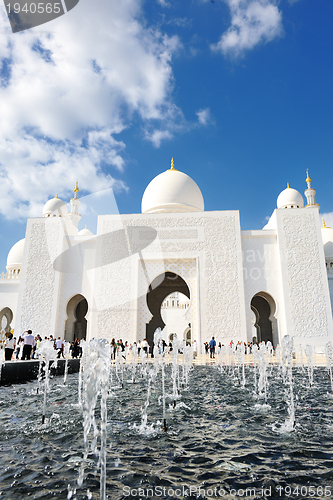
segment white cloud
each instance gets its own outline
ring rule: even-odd
[[[172,132],[168,129],[164,130],[156,130],[156,129],[151,132],[146,131],[146,139],[152,142],[153,144],[156,148],[160,147],[162,141],[171,139],[173,136]]]
[[[0,65],[9,64],[9,72],[4,72],[0,87],[0,175],[2,190],[0,213],[10,218],[40,215],[40,208],[50,194],[68,197],[77,177],[83,189],[92,192],[107,188],[126,189],[125,184],[108,173],[111,166],[119,177],[125,164],[122,154],[126,145],[115,136],[129,127],[134,113],[140,118],[143,129],[150,129],[146,136],[157,145],[171,134],[167,127],[180,113],[171,100],[173,81],[171,59],[179,46],[177,38],[164,36],[140,22],[140,0],[123,0],[119,2],[99,0],[98,6],[89,0],[80,0],[79,4],[67,14],[41,27],[15,34],[10,33],[8,20],[4,8],[0,9],[0,28],[2,39],[0,50]]]
[[[200,110],[195,114],[198,116],[198,120],[200,124],[206,126],[210,121],[210,109],[208,108]]]
[[[282,35],[283,31],[281,13],[273,0],[226,0],[231,12],[231,25],[227,31],[222,35],[218,43],[212,46],[213,50],[220,51],[225,55],[230,55],[236,57],[242,55],[245,51],[253,48],[260,43],[271,41],[275,38]]]
[[[157,0],[157,3],[161,5],[163,7],[170,7],[170,4],[165,0]]]

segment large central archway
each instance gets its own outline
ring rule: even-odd
[[[156,329],[159,328],[163,329],[165,325],[161,315],[161,307],[163,302],[166,297],[175,292],[179,292],[185,295],[190,300],[190,291],[188,286],[184,280],[179,275],[168,271],[156,277],[149,287],[146,298],[148,307],[152,315],[151,320],[146,325],[146,338],[150,346],[153,342],[153,336]]]

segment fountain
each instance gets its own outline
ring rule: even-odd
[[[332,346],[326,346],[327,366],[314,369],[311,389],[309,379],[295,359],[292,339],[285,337],[278,352],[273,353],[267,344],[254,351],[254,364],[244,363],[243,349],[222,348],[216,365],[192,366],[192,348],[176,339],[171,353],[163,349],[161,332],[156,332],[154,359],[128,351],[124,359],[121,352],[115,363],[110,364],[110,345],[102,340],[83,342],[80,374],[68,374],[65,385],[56,377],[48,377],[49,391],[43,390],[43,380],[0,388],[0,448],[1,452],[0,483],[0,497],[10,500],[25,498],[90,499],[97,500],[147,497],[176,498],[196,497],[223,496],[230,498],[241,496],[284,498],[297,488],[303,497],[328,498],[333,490],[332,464],[333,404],[331,381],[327,374],[332,362]],[[48,359],[47,345],[42,348],[39,359]],[[135,372],[131,356],[136,356]],[[258,405],[258,398],[267,403]],[[37,393],[38,382],[42,389]]]
[[[41,383],[42,379],[42,368],[44,368],[44,394],[43,405],[42,422],[42,426],[45,422],[46,414],[46,409],[47,395],[50,390],[49,381],[50,383],[50,365],[53,360],[54,366],[55,367],[57,363],[55,359],[56,355],[54,348],[54,343],[49,340],[45,340],[40,343],[39,349],[38,347],[37,352],[37,356],[39,359],[38,384],[37,393],[39,393]]]
[[[82,486],[84,477],[84,470],[90,450],[94,456],[98,456],[98,464],[100,467],[100,499],[105,500],[106,496],[106,452],[107,430],[107,407],[106,402],[107,398],[111,355],[111,347],[107,341],[94,339],[90,342],[85,359],[85,364],[83,372],[83,398],[82,403],[84,438],[84,456],[81,465],[78,482],[78,486]],[[100,429],[99,431],[95,412],[97,403],[100,395]],[[93,433],[92,439],[90,439],[90,431],[92,427]],[[98,437],[100,440],[100,445],[98,448]]]
[[[65,386],[68,374],[68,363],[70,351],[70,348],[71,346],[69,342],[66,342],[64,346],[65,365],[64,372],[64,384]]]
[[[333,393],[333,383],[332,368],[333,348],[332,343],[330,342],[328,342],[325,347],[326,364],[330,381],[331,383],[332,395]]]
[[[155,376],[156,379],[160,366],[161,368],[161,373],[162,395],[163,421],[162,429],[165,433],[167,430],[166,418],[165,391],[165,379],[164,360],[164,356],[163,335],[162,331],[159,327],[155,332],[154,337],[154,356]]]
[[[310,388],[312,387],[313,383],[313,350],[312,346],[306,344],[305,351],[307,359],[308,367],[308,372],[309,384]]]

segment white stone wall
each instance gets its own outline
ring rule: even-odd
[[[15,329],[22,331],[30,328],[34,334],[39,333],[42,337],[57,334],[57,326],[58,305],[61,294],[60,284],[61,280],[62,259],[68,235],[77,230],[66,219],[59,217],[43,218],[29,219],[27,224],[25,253],[22,265],[18,303],[18,313],[15,323]]]
[[[205,222],[205,252],[200,271],[202,278],[201,282],[204,286],[200,289],[200,293],[205,293],[204,304],[202,311],[202,321],[203,341],[209,340],[213,335],[217,342],[227,339],[233,339],[246,340],[246,331],[244,286],[242,268],[242,259],[240,225],[238,212],[227,211],[225,212],[211,212]]]
[[[280,343],[282,338],[286,332],[284,303],[282,289],[282,281],[277,241],[276,230],[261,230],[259,231],[242,231],[243,270],[244,274],[244,283],[245,297],[247,340],[251,341],[254,334],[256,335],[256,331],[254,328],[254,314],[251,309],[251,302],[254,296],[258,294],[264,296],[268,294],[274,302],[275,307],[274,316],[276,320],[276,325],[273,320],[273,344],[276,345]],[[274,308],[270,303],[272,313]]]
[[[103,216],[99,218],[97,236],[98,234],[96,288],[95,292],[96,302],[97,326],[96,330],[97,336],[107,338],[111,340],[113,337],[131,341],[133,335],[130,335],[131,286],[131,260],[129,244],[129,236],[125,230],[126,228],[120,216]]]
[[[56,273],[53,264],[55,259],[59,254],[59,248],[62,244],[61,218],[52,218],[52,220],[40,219],[29,219],[27,227],[25,249],[25,255],[22,267],[19,303],[20,314],[15,323],[17,329],[20,331],[31,329],[34,334],[47,335],[53,334],[52,319],[54,308],[57,303],[56,288]]]
[[[327,277],[318,210],[317,208],[306,208],[302,209],[277,210],[277,230],[279,251],[286,315],[287,334],[295,337],[295,342],[322,345],[332,338],[333,332],[332,315]]]
[[[77,295],[82,295],[88,301],[88,311],[85,317],[87,320],[87,337],[92,338],[95,334],[95,329],[93,326],[93,320],[95,307],[94,281],[96,268],[95,264],[96,254],[96,237],[71,236],[64,248],[62,262],[62,271],[60,277],[59,289],[60,289],[57,311],[56,332],[56,336],[63,337],[66,321],[68,317],[67,312],[67,305],[71,298]]]
[[[237,211],[164,214],[144,214],[99,217],[97,236],[88,239],[77,236],[77,230],[70,222],[61,218],[30,219],[27,225],[25,254],[20,279],[14,283],[0,282],[0,307],[10,307],[14,314],[13,324],[17,333],[29,328],[42,335],[62,336],[66,319],[66,308],[69,300],[76,294],[82,294],[88,300],[88,337],[122,338],[131,342],[145,337],[145,325],[152,318],[146,303],[147,286],[160,274],[170,270],[182,277],[188,285],[191,296],[188,317],[192,327],[192,338],[197,340],[200,353],[204,341],[208,340],[214,335],[217,341],[225,342],[252,339],[253,315],[250,308],[252,297],[261,292],[270,295],[276,306],[275,315],[280,342],[285,333],[294,336],[302,343],[322,344],[332,339],[333,327],[330,293],[333,298],[332,278],[328,283],[317,208],[279,210],[275,211],[277,230],[240,232],[239,216]]]
[[[331,306],[332,311],[333,309],[333,272],[331,271],[329,271],[328,274],[328,283],[330,296]]]
[[[96,275],[96,293],[98,297],[98,335],[108,337],[120,337],[131,341],[135,340],[136,330],[142,337],[143,325],[150,320],[144,297],[149,285],[157,275],[169,270],[178,274],[187,282],[192,294],[190,316],[193,327],[193,338],[197,338],[199,344],[213,335],[218,338],[225,335],[245,339],[245,314],[239,217],[238,212],[204,212],[192,214],[146,214],[115,216],[103,216],[99,218],[98,236],[105,235],[98,250],[101,266]],[[128,232],[130,227],[139,227],[133,239]],[[149,231],[157,232],[156,238],[151,242]]]

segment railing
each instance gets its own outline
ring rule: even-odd
[[[20,277],[20,269],[13,269],[15,270],[10,270],[5,273],[5,272],[0,273],[0,280],[18,280]]]

